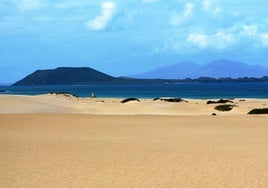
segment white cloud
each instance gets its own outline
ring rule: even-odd
[[[192,17],[195,5],[196,4],[191,3],[187,3],[184,8],[183,12],[180,14],[176,14],[172,17],[170,21],[171,25],[175,26],[180,25],[187,21],[188,19]]]
[[[87,28],[93,31],[101,31],[106,29],[109,23],[114,15],[114,14],[116,10],[116,6],[115,2],[109,1],[111,2],[103,2],[101,5],[101,14],[93,19],[89,20],[86,24]]]
[[[194,8],[195,5],[192,3],[187,3],[185,6],[185,8],[183,14],[184,17],[188,17],[192,16]]]
[[[222,10],[221,6],[217,6],[212,12],[214,16],[217,16],[221,14]]]
[[[201,49],[211,48],[218,49],[226,49],[226,48],[231,46],[235,42],[234,37],[232,34],[223,32],[217,32],[217,33],[209,35],[205,34],[190,34],[187,38],[187,42],[188,42]]]
[[[219,5],[216,6],[216,5],[211,2],[211,0],[204,0],[202,3],[202,9],[210,14],[214,16],[217,16],[221,14],[222,12],[222,7]]]
[[[202,6],[203,10],[208,11],[206,10],[210,10],[211,6],[212,5],[210,0],[204,0],[202,4]]]
[[[240,35],[242,35],[246,36],[250,38],[254,38],[257,34],[258,30],[258,25],[253,24],[251,25],[246,25],[242,26],[242,32],[241,30]]]
[[[20,11],[24,11],[37,10],[42,8],[46,6],[46,1],[44,0],[13,0],[13,2],[17,7]]]
[[[268,48],[268,33],[265,33],[261,35],[261,41],[263,45],[263,46]]]
[[[190,34],[187,39],[187,42],[189,42],[197,46],[202,49],[206,48],[208,44],[207,37],[207,35],[203,34]]]
[[[235,40],[234,41],[234,36],[232,34],[223,32],[218,32],[211,37],[212,43],[211,41],[211,46],[213,46],[219,49],[224,49],[228,47],[233,44]]]

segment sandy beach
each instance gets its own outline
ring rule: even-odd
[[[189,102],[172,103],[143,98],[140,102],[133,101],[125,104],[120,103],[121,99],[78,98],[60,95],[20,96],[0,95],[0,187],[188,187],[264,187],[268,187],[268,120],[267,115],[247,115],[250,110],[256,108],[267,108],[268,100],[260,99],[238,99],[232,100],[235,106],[231,111],[221,112],[214,109],[217,104],[206,105],[208,100],[202,100],[184,99]],[[214,112],[217,116],[211,116]]]

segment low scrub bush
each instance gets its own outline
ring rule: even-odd
[[[231,111],[233,109],[234,105],[227,104],[225,105],[219,105],[215,107],[216,110],[221,111]]]
[[[268,108],[262,108],[260,109],[254,109],[247,113],[250,114],[268,114]]]

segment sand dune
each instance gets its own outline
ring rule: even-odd
[[[51,95],[29,96],[22,96],[0,95],[0,113],[69,113],[86,114],[119,115],[184,115],[211,115],[212,113],[216,113],[220,115],[245,114],[254,108],[263,108],[268,107],[268,100],[262,99],[246,99],[242,101],[239,99],[234,100],[234,105],[237,105],[231,112],[220,112],[214,109],[217,104],[206,105],[207,100],[203,100],[187,99],[188,103],[184,102],[176,103],[172,103],[161,101],[154,101],[151,99],[142,99],[141,102],[134,101],[123,104],[119,102],[123,99],[95,98],[82,98],[66,97],[62,95]]]
[[[231,112],[218,112],[216,117],[211,115],[214,105],[207,105],[205,100],[189,100],[189,103],[168,103],[160,101],[144,100],[124,104],[120,104],[120,99],[78,99],[52,95],[30,97],[26,96],[0,96],[0,104],[1,108],[0,117],[0,187],[117,187],[194,187],[203,188],[248,187],[268,187],[268,120],[267,115],[245,115],[250,108],[264,107],[268,100],[247,99],[243,101],[235,100],[236,107]]]
[[[268,186],[267,176],[268,172],[268,125],[268,118],[264,116],[254,117],[216,117],[198,116],[194,118],[187,116],[116,116],[61,114],[12,114],[8,115],[0,115],[0,164],[1,168],[0,177],[1,187],[264,187]]]

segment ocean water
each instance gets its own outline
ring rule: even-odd
[[[66,86],[0,86],[1,95],[2,94],[33,95],[46,94],[53,91],[59,92],[62,91],[68,92],[76,95],[80,97],[90,97],[92,92],[98,97],[124,98],[131,97],[145,98],[166,97],[171,97],[190,98],[201,99],[224,98],[261,98],[268,99],[268,82],[260,82],[240,83],[236,82],[234,83],[189,83],[167,84],[129,84],[107,85],[97,85],[75,86],[70,85]]]

